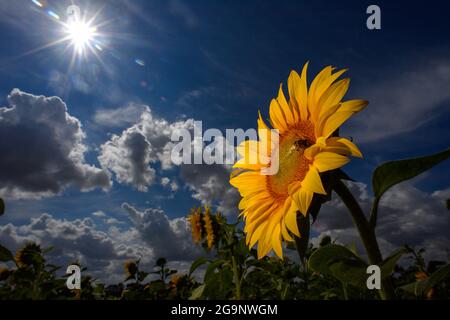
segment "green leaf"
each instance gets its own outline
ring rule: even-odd
[[[382,262],[380,267],[381,271],[381,278],[384,279],[388,277],[392,274],[395,267],[398,261],[404,254],[408,253],[408,250],[405,248],[401,248],[393,253]]]
[[[189,270],[189,275],[191,275],[197,268],[206,263],[210,261],[207,258],[201,257],[197,259],[191,264],[191,266]]]
[[[328,235],[326,235],[321,238],[319,246],[322,247],[326,246],[327,245],[331,244],[332,241],[330,236]]]
[[[6,248],[1,245],[0,246],[0,261],[5,262],[14,260],[14,257],[12,253]]]
[[[216,268],[220,267],[221,265],[225,263],[225,260],[219,259],[210,263],[205,273],[204,280],[205,283],[207,283],[210,278],[212,274],[214,274]]]
[[[3,199],[0,198],[0,216],[4,214],[5,210],[5,204],[3,200]]]
[[[366,283],[368,275],[366,271],[367,269],[367,264],[358,259],[352,258],[345,258],[341,260],[330,264],[329,268],[331,272],[331,275],[345,284],[350,284],[354,286],[362,288],[366,288]]]
[[[380,198],[388,189],[397,184],[415,177],[420,174],[428,170],[434,166],[450,157],[450,149],[445,150],[445,151],[428,156],[388,162],[385,163],[376,168],[373,174],[372,181],[373,190],[376,198]]]
[[[405,285],[400,287],[400,289],[404,290],[413,294],[418,297],[422,297],[432,288],[436,286],[440,283],[446,278],[450,276],[450,265],[449,263],[432,274],[429,278]]]
[[[305,255],[308,248],[309,240],[310,223],[309,214],[305,217],[302,213],[298,212],[297,213],[297,222],[299,230],[301,237],[295,237],[295,240],[298,253],[302,262],[302,264],[305,260]]]
[[[370,226],[375,229],[377,218],[378,204],[382,195],[391,187],[401,182],[411,179],[428,170],[434,166],[450,157],[450,149],[428,156],[387,162],[377,167],[374,172],[372,178],[372,186],[375,198],[373,204],[370,219]]]
[[[344,283],[360,287],[365,287],[367,276],[366,272],[367,264],[350,250],[342,245],[330,244],[316,250],[309,259],[309,267],[315,271],[324,274],[332,276]]]
[[[189,300],[195,300],[199,299],[202,295],[205,288],[205,284],[203,284],[193,290],[191,296],[190,295]]]

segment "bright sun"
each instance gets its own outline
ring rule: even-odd
[[[96,33],[96,28],[91,26],[90,24],[82,21],[72,21],[66,25],[66,29],[68,36],[78,53],[83,53],[86,47],[86,46],[90,46],[91,41],[93,41],[95,37]]]

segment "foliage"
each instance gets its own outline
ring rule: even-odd
[[[426,263],[423,256],[425,249],[416,250],[406,246],[395,251],[383,260],[379,251],[375,230],[379,201],[384,192],[396,184],[414,177],[446,159],[450,154],[448,150],[431,156],[390,162],[383,164],[375,170],[373,177],[374,200],[370,221],[341,181],[349,178],[337,171],[329,175],[329,188],[335,190],[347,205],[364,244],[370,262],[357,252],[354,246],[346,247],[336,243],[328,236],[324,236],[316,247],[311,244],[307,235],[287,245],[287,253],[282,260],[271,255],[258,260],[256,250],[248,247],[241,220],[231,225],[220,213],[212,213],[210,208],[193,208],[188,216],[191,226],[193,241],[204,249],[206,255],[194,261],[186,274],[169,268],[166,259],[158,258],[152,271],[141,270],[140,260],[127,261],[124,266],[124,279],[121,283],[108,285],[101,283],[85,273],[87,268],[82,268],[81,290],[68,290],[66,284],[66,275],[57,275],[61,267],[47,262],[46,255],[53,248],[44,248],[34,243],[27,244],[14,254],[7,247],[0,246],[0,299],[120,299],[124,300],[165,299],[298,299],[377,299],[391,297],[378,290],[369,290],[366,285],[368,265],[374,261],[380,267],[383,286],[388,285],[396,298],[405,299],[448,299],[450,291],[450,264],[442,261],[430,261]],[[310,218],[297,220],[303,235],[309,234]],[[5,204],[0,198],[0,216],[4,213]],[[317,216],[318,211],[313,215],[313,221]],[[449,200],[443,205],[449,206]]]

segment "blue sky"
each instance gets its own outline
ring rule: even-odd
[[[145,0],[73,1],[85,12],[99,12],[96,22],[103,23],[98,29],[103,50],[78,60],[68,73],[72,50],[63,43],[30,53],[29,52],[61,37],[62,29],[45,11],[52,10],[64,19],[64,12],[71,1],[46,1],[46,8],[40,8],[30,0],[0,2],[0,107],[10,107],[7,98],[13,88],[37,96],[59,96],[67,105],[68,113],[79,121],[86,138],[81,142],[87,149],[84,153],[85,163],[111,173],[112,186],[107,192],[98,187],[86,193],[69,181],[55,193],[37,200],[27,198],[7,199],[8,211],[1,221],[15,226],[26,225],[44,212],[56,219],[94,219],[99,230],[107,230],[112,226],[91,213],[100,211],[118,221],[121,229],[133,226],[121,204],[126,202],[142,211],[146,208],[159,208],[171,219],[184,216],[190,207],[199,203],[199,199],[217,204],[225,199],[203,194],[202,186],[196,185],[195,176],[209,174],[205,171],[182,173],[180,168],[163,169],[158,161],[151,163],[155,176],[145,192],[139,191],[133,184],[122,181],[99,161],[101,146],[137,123],[144,105],[150,107],[153,118],[165,120],[167,125],[192,119],[203,120],[203,128],[251,128],[255,126],[258,108],[267,116],[269,103],[292,69],[300,69],[306,61],[310,61],[310,78],[324,66],[348,67],[351,83],[347,98],[363,98],[369,100],[370,106],[342,129],[341,135],[352,137],[364,153],[366,159],[353,161],[345,170],[369,189],[371,171],[378,164],[387,160],[427,154],[449,147],[450,53],[448,9],[444,2],[433,1],[418,5],[405,1],[376,1],[381,8],[382,30],[366,29],[366,8],[372,1],[199,1],[149,1]],[[427,195],[440,190],[445,195],[448,190],[449,163],[444,163],[413,182],[410,187]],[[177,184],[176,193],[159,182],[164,177]],[[28,145],[17,146],[26,156]],[[225,182],[221,193],[228,189]],[[114,110],[126,110],[121,115]]]

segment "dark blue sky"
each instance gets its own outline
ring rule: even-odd
[[[94,120],[97,111],[123,108],[131,103],[148,105],[156,117],[166,119],[169,123],[188,118],[203,120],[203,128],[250,128],[255,126],[258,108],[267,116],[270,99],[276,95],[279,84],[286,81],[290,70],[301,68],[306,61],[310,61],[309,78],[326,66],[348,67],[351,83],[347,98],[363,98],[369,100],[369,107],[342,129],[342,135],[352,137],[364,153],[366,159],[353,161],[345,170],[356,179],[369,184],[371,172],[376,165],[387,160],[427,154],[449,147],[450,93],[450,24],[448,20],[449,6],[443,1],[412,2],[406,1],[153,1],[144,0],[74,1],[86,12],[100,11],[97,21],[105,23],[98,27],[103,50],[77,61],[68,74],[72,51],[63,44],[29,52],[61,37],[61,26],[48,16],[45,10],[52,10],[62,16],[70,1],[46,1],[48,6],[43,10],[28,0],[0,0],[0,106],[8,107],[7,96],[14,87],[34,95],[59,96],[67,103],[69,114],[79,119],[86,136],[84,142],[89,148],[85,155],[87,163],[100,167],[98,160],[99,149],[114,133],[119,135],[133,123],[104,127]],[[124,201],[141,208],[160,207],[171,217],[186,215],[189,207],[198,203],[175,168],[161,174],[158,164],[154,164],[158,177],[165,176],[178,182],[179,190],[172,195],[171,191],[157,183],[150,186],[147,192],[141,192],[129,185],[115,181],[111,191],[80,192],[79,188],[68,186],[57,195],[37,200],[22,199],[8,201],[9,214],[4,217],[6,222],[24,223],[44,211],[58,217],[73,218],[87,216],[99,210],[120,219],[126,215],[120,207]],[[415,184],[426,193],[449,188],[449,163],[439,165]],[[366,29],[366,7],[375,3],[381,7],[382,30]],[[136,64],[136,59],[142,60],[146,65]]]

